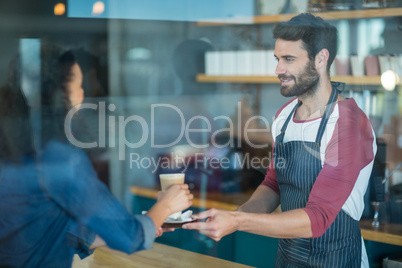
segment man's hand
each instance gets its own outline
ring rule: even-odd
[[[200,233],[206,235],[216,241],[220,241],[222,237],[234,232],[237,230],[236,216],[236,212],[227,211],[223,210],[211,209],[192,216],[192,218],[197,219],[203,219],[207,218],[207,222],[198,222],[186,224],[181,228],[188,229],[194,229],[199,230]]]

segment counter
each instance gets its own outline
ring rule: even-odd
[[[244,265],[188,251],[165,245],[154,243],[153,247],[149,250],[141,251],[130,255],[104,247],[98,248],[95,251],[92,255],[82,260],[75,256],[72,268],[80,268],[115,267],[193,267],[193,268],[218,267],[239,268],[252,267]]]
[[[229,210],[235,210],[240,205],[247,201],[253,192],[247,192],[245,193],[226,194],[222,193],[207,193],[205,199],[201,198],[198,193],[194,193],[195,197],[193,201],[193,207],[206,209],[213,208]],[[371,220],[362,220],[360,223],[362,237],[366,240],[389,244],[393,245],[402,246],[402,225],[398,224],[391,224],[387,223],[382,225],[378,228],[373,228],[371,225]],[[136,196],[154,199],[156,199],[158,190],[133,186],[130,189],[132,194]]]
[[[360,226],[362,237],[366,240],[372,241],[389,244],[393,245],[402,246],[402,225],[400,224],[386,223],[382,224],[377,228],[372,227],[371,220],[360,220]]]

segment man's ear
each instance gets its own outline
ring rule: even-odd
[[[326,71],[326,68],[328,63],[329,55],[329,51],[325,48],[318,52],[315,58],[315,66],[317,70],[318,70],[322,69]]]

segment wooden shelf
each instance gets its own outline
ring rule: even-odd
[[[197,82],[208,83],[257,83],[278,84],[280,83],[279,79],[275,76],[210,76],[203,74],[198,74],[196,78]],[[331,81],[343,82],[347,85],[376,85],[381,86],[381,80],[380,76],[332,76]]]
[[[196,78],[197,82],[214,83],[270,83],[279,84],[279,79],[275,76],[213,76],[201,74],[198,74]]]
[[[383,9],[370,9],[358,10],[340,11],[318,12],[313,13],[314,15],[322,17],[324,19],[331,20],[354,19],[370,18],[389,17],[402,16],[402,8],[385,8]],[[277,15],[265,15],[250,17],[220,19],[198,22],[197,24],[200,26],[212,26],[235,25],[239,24],[241,25],[254,24],[258,24],[275,23],[283,21],[287,21],[298,14],[279,14]]]

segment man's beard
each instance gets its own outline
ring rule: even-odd
[[[278,79],[293,79],[295,85],[291,86],[281,86],[281,94],[286,97],[300,96],[305,95],[303,96],[308,96],[313,95],[317,87],[319,80],[319,76],[316,70],[314,65],[314,61],[310,60],[306,65],[305,71],[301,73],[296,77],[292,75],[288,76],[284,75],[278,75]]]

